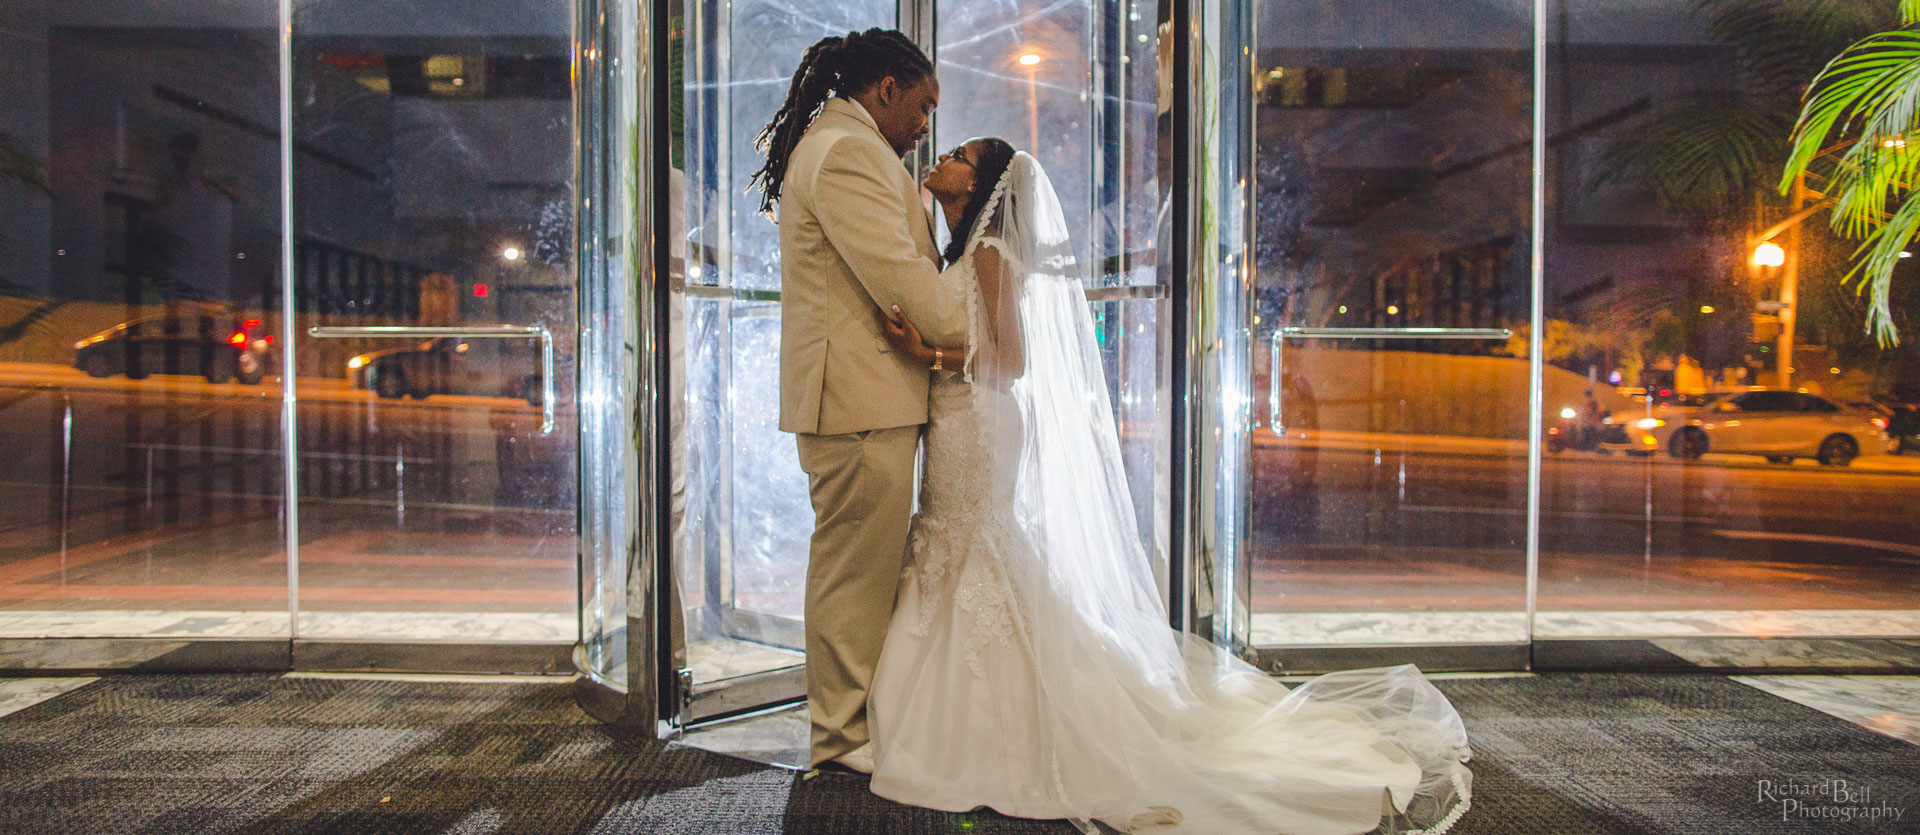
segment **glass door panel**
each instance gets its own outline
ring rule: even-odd
[[[298,398],[299,638],[309,640],[571,644],[577,639],[574,358],[572,3],[567,0],[520,0],[476,6],[449,0],[400,4],[315,0],[296,4],[292,35],[294,271],[290,278]]]
[[[934,4],[939,35],[935,53],[943,88],[933,146],[944,151],[979,136],[996,136],[1035,156],[1043,164],[1059,195],[1086,276],[1090,309],[1103,358],[1139,527],[1164,588],[1168,561],[1170,399],[1167,395],[1171,265],[1163,262],[1170,214],[1162,192],[1170,120],[1160,100],[1155,10],[1116,0],[1062,3],[940,0]],[[946,223],[935,223],[940,245],[947,243]]]
[[[892,26],[897,12],[893,2],[711,2],[692,0],[668,33],[680,47],[669,52],[685,85],[669,85],[668,95],[679,96],[685,118],[671,126],[670,248],[677,265],[669,317],[676,341],[671,375],[685,384],[672,394],[684,415],[684,431],[676,432],[676,506],[685,506],[673,532],[677,588],[684,618],[686,660],[693,721],[804,695],[804,581],[813,515],[793,436],[777,429],[780,306],[777,228],[747,191],[751,174],[763,162],[753,138],[779,108],[801,55],[819,38],[877,26]]]
[[[1251,505],[1248,556],[1252,640],[1264,659],[1292,668],[1418,659],[1428,666],[1525,663],[1524,652],[1465,660],[1438,647],[1525,643],[1530,401],[1532,13],[1531,3],[1352,4],[1302,0],[1269,0],[1258,5],[1253,91],[1254,239],[1253,323],[1263,349],[1255,355],[1255,388],[1268,394],[1251,442]]]
[[[689,2],[684,20],[685,124],[674,131],[676,177],[684,176],[685,291],[671,320],[685,329],[685,373],[685,530],[676,535],[678,590],[684,602],[694,718],[800,692],[801,621],[811,509],[792,436],[777,431],[778,252],[776,227],[758,212],[746,184],[761,160],[752,137],[778,107],[799,56],[818,38],[893,23],[900,10],[894,2],[793,4]],[[1072,221],[1088,231],[1080,243],[1094,279],[1090,299],[1099,322],[1143,530],[1164,565],[1166,533],[1165,295],[1156,261],[1156,96],[1153,27],[1121,4],[994,4],[957,2],[914,4],[914,19],[936,18],[941,38],[928,49],[938,57],[944,98],[933,147],[947,147],[973,135],[998,134],[1036,152],[1053,173]],[[1017,98],[1026,108],[996,106]]]

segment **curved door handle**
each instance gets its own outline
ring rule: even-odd
[[[542,392],[542,411],[541,434],[552,434],[555,422],[554,348],[552,332],[544,326],[496,325],[470,326],[385,326],[309,327],[307,335],[317,338],[348,338],[359,337],[392,338],[443,337],[468,338],[538,338],[541,342]]]

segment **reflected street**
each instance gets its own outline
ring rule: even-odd
[[[1758,458],[1710,455],[1697,462],[1586,453],[1544,455],[1539,603],[1541,610],[1800,609],[1904,609],[1920,587],[1913,567],[1920,564],[1920,459],[1889,456],[1865,456],[1846,468],[1769,464]],[[1359,433],[1304,433],[1284,445],[1265,432],[1254,444],[1255,485],[1285,485],[1253,496],[1253,594],[1256,612],[1352,611],[1524,610],[1524,565],[1514,557],[1525,543],[1524,450],[1518,443]]]
[[[0,424],[11,437],[36,439],[14,447],[0,529],[0,607],[18,609],[285,609],[287,568],[279,510],[281,490],[280,392],[273,377],[257,387],[178,376],[93,379],[71,368],[0,363]],[[571,450],[572,410],[562,403],[553,434],[539,433],[540,411],[521,399],[436,395],[426,400],[385,400],[335,379],[301,380],[301,607],[319,610],[382,608],[400,611],[572,612],[576,598],[572,467],[535,466]]]
[[[268,608],[284,604],[286,586],[278,515],[279,391],[271,378],[258,388],[186,377],[90,378],[75,369],[0,363],[0,424],[11,437],[46,439],[15,447],[0,544],[0,606],[19,609]],[[1920,457],[1869,456],[1844,469],[1711,455],[1699,462],[1567,452],[1544,456],[1541,609],[1898,609],[1915,595],[1920,533]],[[571,504],[571,473],[522,465],[572,433],[571,406],[563,402],[553,436],[538,433],[539,412],[522,400],[449,395],[386,401],[334,378],[301,380],[303,607],[346,608],[372,600],[407,611],[457,610],[485,601],[510,611],[567,611],[573,600],[573,525]],[[1524,542],[1524,453],[1512,442],[1358,433],[1298,433],[1284,444],[1265,431],[1256,435],[1253,509],[1255,606],[1262,612],[1521,609],[1524,568],[1511,557]],[[72,449],[61,446],[68,403],[72,408]]]

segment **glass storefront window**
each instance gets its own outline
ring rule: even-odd
[[[1529,381],[1533,17],[1530,3],[1351,4],[1288,0],[1259,3],[1254,46],[1252,324],[1257,338],[1253,377],[1265,423],[1251,438],[1249,561],[1253,643],[1264,646],[1347,644],[1524,642],[1526,638]]]
[[[299,389],[299,637],[308,639],[572,642],[577,638],[575,308],[571,3],[542,0],[475,5],[451,2],[393,4],[316,0],[297,4],[292,28],[295,264],[291,285]]]
[[[281,362],[287,333],[278,314],[280,243],[277,3],[257,1],[163,8],[137,4],[15,4],[0,27],[10,54],[0,73],[0,308],[0,423],[10,441],[0,472],[0,637],[285,638],[289,632],[282,510]]]
[[[1892,4],[1857,4],[1827,27],[1811,26],[1813,10],[1785,3],[1738,15],[1737,4],[1652,0],[1623,15],[1571,3],[1549,3],[1545,125],[1548,136],[1544,297],[1548,380],[1545,408],[1553,433],[1542,470],[1539,638],[1834,636],[1916,635],[1920,584],[1912,567],[1920,520],[1913,510],[1920,470],[1911,457],[1887,455],[1886,425],[1905,427],[1920,396],[1920,356],[1911,342],[1883,350],[1863,331],[1863,301],[1839,283],[1854,243],[1835,239],[1824,212],[1790,223],[1819,189],[1818,180],[1780,194],[1781,170],[1803,87],[1832,56],[1860,37],[1899,26]],[[1862,663],[1859,652],[1809,644],[1794,652],[1724,647],[1717,654],[1675,643],[1668,648],[1693,663],[1815,666]],[[1913,281],[1896,278],[1896,310],[1913,311]],[[1770,245],[1777,259],[1756,257]]]
[[[159,8],[36,5],[4,26],[28,59],[10,63],[4,150],[1,337],[8,377],[2,413],[29,442],[7,466],[9,547],[0,579],[1,635],[569,643],[578,637],[574,504],[571,3],[543,1],[501,5],[298,2],[292,23],[292,113],[282,110],[280,3],[188,3]],[[291,117],[292,182],[281,182],[283,117]],[[298,437],[282,436],[284,393],[299,403]],[[301,489],[298,514],[282,500],[290,467]],[[280,228],[288,199],[295,228]]]

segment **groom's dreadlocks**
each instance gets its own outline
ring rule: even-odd
[[[931,76],[935,70],[929,58],[900,31],[877,28],[824,38],[809,48],[793,77],[786,102],[757,136],[756,147],[766,153],[766,164],[752,176],[751,185],[762,189],[761,211],[771,212],[779,199],[790,154],[828,98],[835,94],[855,94],[890,76],[903,84],[912,84]]]

